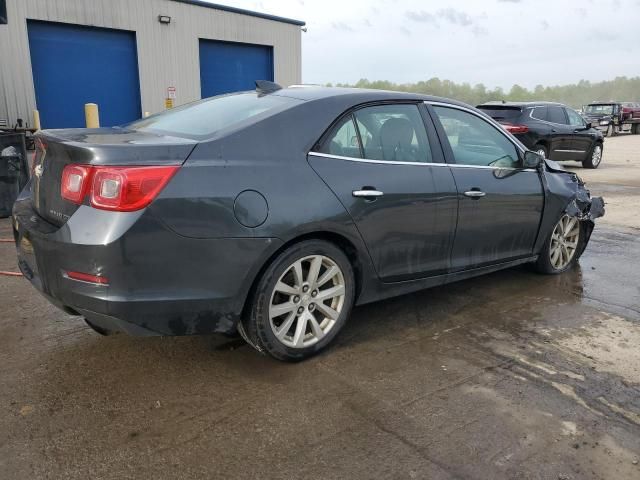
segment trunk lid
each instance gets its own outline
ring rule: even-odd
[[[126,166],[147,165],[181,165],[191,153],[197,142],[193,140],[125,129],[115,128],[49,130],[40,131],[36,137],[36,152],[33,163],[32,188],[32,205],[39,215],[54,225],[62,226],[79,206],[61,197],[61,178],[65,166],[71,164]]]

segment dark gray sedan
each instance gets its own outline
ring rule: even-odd
[[[122,331],[136,335],[175,335],[240,332],[254,348],[283,360],[301,360],[325,348],[341,330],[353,306],[526,263],[545,273],[560,273],[574,266],[589,240],[595,218],[604,214],[602,198],[591,198],[579,177],[525,149],[515,138],[479,110],[451,100],[412,94],[352,89],[304,87],[281,89],[275,84],[261,83],[258,90],[211,98],[116,128],[43,131],[38,135],[33,177],[14,206],[14,231],[21,271],[49,300],[71,314],[82,316],[99,333]]]

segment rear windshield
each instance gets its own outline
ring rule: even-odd
[[[126,128],[198,139],[206,138],[221,130],[253,117],[262,119],[284,110],[301,101],[293,98],[273,95],[259,95],[254,91],[213,97],[179,107],[139,120],[127,125]]]
[[[512,121],[516,119],[521,115],[522,111],[519,107],[513,107],[491,106],[479,106],[478,108],[497,121]]]

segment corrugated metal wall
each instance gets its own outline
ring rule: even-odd
[[[274,49],[274,80],[284,86],[301,82],[301,28],[296,25],[166,0],[8,0],[8,25],[0,25],[0,118],[14,122],[19,117],[30,120],[31,112],[36,106],[27,33],[27,19],[32,19],[129,30],[136,32],[141,95],[142,111],[156,112],[163,109],[167,86],[176,86],[176,105],[200,99],[200,84],[198,47],[200,38],[269,45]],[[158,15],[167,15],[171,17],[170,25],[159,24]]]

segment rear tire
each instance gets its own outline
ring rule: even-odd
[[[563,214],[550,233],[538,258],[534,265],[535,270],[544,274],[560,274],[572,268],[577,262],[583,249],[583,244],[584,232],[580,221],[576,218]]]
[[[592,148],[587,158],[583,160],[582,164],[584,168],[593,169],[598,168],[602,161],[603,149],[603,145],[600,143],[596,143]]]
[[[278,360],[289,361],[300,361],[319,353],[337,336],[349,317],[355,299],[355,280],[352,266],[345,254],[334,244],[320,240],[307,240],[294,245],[280,254],[269,266],[259,280],[247,311],[239,326],[240,334],[258,351],[267,353]]]

